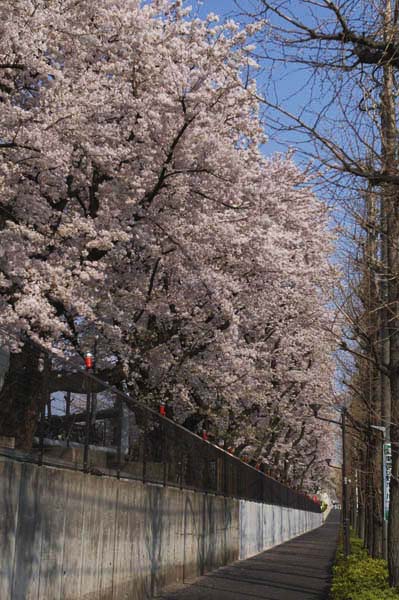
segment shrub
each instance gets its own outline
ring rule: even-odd
[[[385,560],[371,558],[363,547],[363,542],[359,538],[351,537],[351,554],[346,561],[341,548],[337,554],[336,564],[333,569],[333,581],[331,590],[332,596],[332,600],[399,600],[399,592],[389,587],[387,564]]]

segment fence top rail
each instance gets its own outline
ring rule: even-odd
[[[292,492],[302,496],[306,495],[302,492],[295,490],[284,483],[271,476],[264,473],[248,463],[244,463],[240,458],[221,447],[208,440],[204,440],[201,436],[196,433],[189,430],[180,424],[167,417],[166,415],[160,415],[158,412],[142,403],[119,389],[115,386],[109,384],[98,377],[93,372],[81,370],[82,374],[88,378],[102,385],[123,399],[124,399],[129,409],[129,403],[132,403],[139,408],[154,416],[154,418],[161,419],[169,423],[171,427],[181,431],[186,435],[192,436],[205,445],[210,445],[218,452],[225,455],[231,460],[235,460],[242,467],[252,470],[258,475],[262,476],[266,479],[274,482]]]

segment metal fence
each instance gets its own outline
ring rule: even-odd
[[[316,512],[320,512],[320,505],[306,495],[292,489],[195,434],[162,415],[141,404],[125,393],[111,386],[84,368],[68,372],[58,359],[52,361],[47,359],[47,363],[53,363],[47,375],[38,374],[37,381],[32,381],[33,373],[21,372],[17,385],[23,387],[22,393],[37,393],[41,407],[40,419],[33,437],[33,448],[24,458],[38,463],[77,469],[99,475],[107,475],[193,490]],[[59,378],[59,391],[55,391]]]

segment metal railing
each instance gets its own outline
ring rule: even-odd
[[[39,464],[72,468],[99,475],[106,475],[177,487],[320,513],[320,505],[304,494],[292,489],[162,415],[140,403],[127,394],[108,384],[90,371],[83,369],[71,371],[56,358],[49,374],[38,373],[37,381],[25,381],[29,374],[21,373],[19,380],[28,394],[29,388],[39,390],[41,409],[40,416],[34,436],[32,450],[23,457]],[[61,391],[54,392],[58,378]],[[74,390],[64,392],[63,386]],[[7,450],[8,456],[15,451]]]

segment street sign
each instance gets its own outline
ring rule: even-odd
[[[392,468],[392,456],[391,443],[387,442],[384,445],[384,466],[383,464],[384,471],[384,519],[388,521],[389,512],[390,490],[390,483]]]

